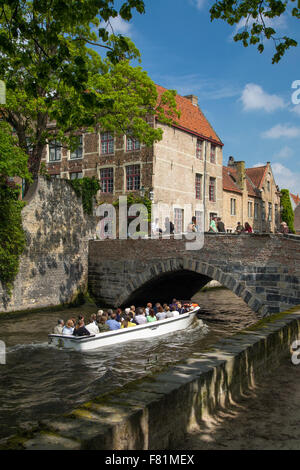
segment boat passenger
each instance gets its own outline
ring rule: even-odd
[[[91,333],[89,334],[99,334],[99,329],[96,322],[96,314],[92,314],[90,318],[90,323],[86,325],[86,329]]]
[[[177,305],[177,311],[178,311],[180,315],[185,313],[186,311],[184,307],[182,306],[181,302],[178,302]]]
[[[130,312],[130,308],[128,307],[129,308],[125,308],[124,313],[125,311],[125,316],[128,316]]]
[[[131,310],[127,316],[131,319],[129,320],[136,325],[137,325],[137,321],[136,321],[134,313],[133,313]]]
[[[65,335],[72,335],[74,330],[74,325],[73,320],[69,319],[66,323],[67,324],[63,327],[62,334]]]
[[[134,327],[136,326],[136,324],[130,321],[130,317],[128,316],[127,318],[126,316],[122,323],[121,328],[125,328]]]
[[[172,306],[173,307],[174,305],[176,307],[177,306],[177,302],[176,298],[173,298],[172,302],[169,306],[171,311]]]
[[[112,314],[114,313],[112,309],[108,309],[107,311],[107,315],[110,320]]]
[[[108,319],[108,316],[104,314],[103,314],[100,319],[100,322],[98,324],[98,328],[100,333],[109,331],[110,329],[108,324],[106,323]]]
[[[172,318],[174,316],[172,311],[170,311],[170,307],[168,306],[166,306],[165,310],[166,314],[166,318]]]
[[[136,308],[133,304],[131,307],[130,305],[130,311],[134,312],[135,315],[136,311]]]
[[[109,327],[110,330],[115,330],[120,329],[121,325],[120,324],[116,319],[116,313],[112,313],[110,316],[110,319],[107,320],[106,323]]]
[[[166,318],[166,313],[161,305],[158,309],[158,313],[157,311],[156,316],[157,320],[162,320]]]
[[[176,306],[172,306],[171,309],[172,314],[173,312],[173,317],[178,317],[180,315],[178,311]]]
[[[151,308],[149,311],[149,315],[147,317],[147,322],[153,322],[157,321],[157,320],[154,310]]]
[[[53,332],[54,334],[58,334],[61,335],[63,330],[64,324],[64,320],[62,319],[58,319],[58,323],[57,324],[54,328]]]
[[[120,322],[124,319],[122,311],[122,309],[118,308],[117,307],[116,314],[116,319],[119,323]]]
[[[140,307],[138,307],[135,317],[137,324],[143,324],[147,323],[147,320],[142,308]]]
[[[145,310],[146,316],[148,316],[150,311],[151,308],[152,310],[152,303],[147,303],[146,309]]]
[[[103,315],[104,311],[103,313],[103,310],[99,309],[101,310],[98,310],[97,314],[100,316]]]
[[[76,326],[73,332],[73,335],[76,336],[89,336],[90,334],[90,333],[86,328],[84,324],[84,320],[82,319],[78,321]]]
[[[161,305],[158,301],[153,308],[156,315],[159,309],[160,306],[161,308]]]

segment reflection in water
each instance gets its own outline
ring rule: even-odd
[[[85,353],[57,350],[47,345],[47,336],[60,317],[66,320],[71,316],[83,313],[87,317],[96,310],[91,305],[65,311],[46,313],[42,312],[20,317],[0,319],[1,340],[5,341],[7,349],[6,365],[0,365],[0,416],[2,425],[0,429],[0,438],[15,433],[21,424],[33,424],[37,421],[71,410],[79,404],[101,394],[115,389],[131,381],[142,377],[166,364],[175,363],[188,357],[194,352],[198,352],[214,344],[221,338],[229,335],[256,322],[257,318],[244,302],[229,291],[222,289],[199,293],[192,298],[202,307],[200,316],[208,327],[202,328],[198,321],[187,330],[148,340],[136,341]]]

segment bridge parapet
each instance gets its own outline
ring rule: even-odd
[[[100,304],[113,306],[126,305],[132,302],[161,301],[175,297],[182,298],[189,298],[208,282],[213,279],[218,281],[244,300],[260,317],[285,310],[290,307],[300,304],[300,237],[271,234],[229,234],[215,235],[205,234],[203,248],[196,251],[186,251],[186,239],[178,240],[173,238],[167,239],[113,240],[89,241],[89,289]]]

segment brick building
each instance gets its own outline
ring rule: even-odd
[[[223,167],[223,219],[226,229],[230,231],[234,231],[239,221],[243,226],[247,221],[255,231],[266,232],[276,232],[280,224],[280,192],[273,175],[271,166],[269,162],[264,166],[251,168],[245,168],[245,161],[235,161],[233,157],[229,157],[228,165]]]
[[[198,106],[198,99],[193,95],[184,97],[177,95],[176,102],[181,114],[175,125],[169,126],[162,124],[152,117],[149,124],[163,130],[163,139],[150,147],[143,146],[139,141],[126,136],[116,136],[109,132],[89,133],[81,132],[79,149],[72,153],[55,141],[49,144],[43,159],[50,175],[63,178],[76,178],[96,176],[100,180],[101,186],[99,201],[111,202],[128,193],[149,194],[154,202],[162,209],[166,203],[171,209],[170,215],[161,211],[160,225],[163,229],[164,216],[169,216],[174,223],[176,232],[184,231],[192,215],[196,215],[200,220],[201,211],[205,213],[205,229],[208,229],[210,218],[214,215],[222,215],[222,150],[223,144]],[[157,85],[157,93],[161,94],[166,90]]]

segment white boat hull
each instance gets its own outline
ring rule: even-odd
[[[200,307],[197,307],[189,312],[174,318],[170,318],[128,328],[105,332],[94,335],[79,337],[66,335],[48,334],[49,344],[57,347],[61,349],[66,349],[80,351],[87,351],[130,341],[148,339],[178,331],[186,328],[191,325]]]

